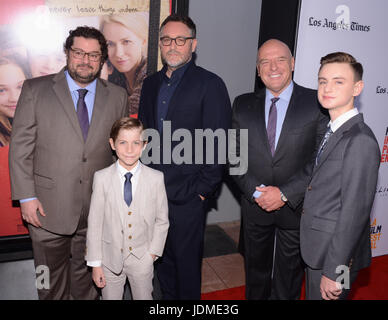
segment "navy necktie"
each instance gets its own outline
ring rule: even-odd
[[[267,134],[270,147],[272,155],[273,156],[275,152],[276,131],[277,119],[277,115],[276,102],[280,99],[275,97],[271,99],[272,103],[271,104],[268,118],[267,129]]]
[[[328,130],[327,130],[323,139],[319,147],[316,158],[315,165],[317,165],[319,161],[320,155],[321,157],[322,152],[330,137],[333,133],[330,126],[329,126]]]
[[[79,97],[77,104],[77,114],[81,129],[83,136],[85,142],[87,137],[89,126],[89,121],[88,112],[85,101],[84,99],[88,91],[87,89],[78,89]]]
[[[129,207],[132,201],[132,182],[131,184],[132,173],[129,172],[125,174],[125,180],[126,178],[124,185],[124,199]]]

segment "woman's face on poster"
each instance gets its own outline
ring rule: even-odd
[[[123,73],[131,71],[139,65],[143,55],[143,48],[145,45],[145,40],[140,38],[133,32],[126,27],[118,23],[106,23],[103,29],[103,33],[107,41],[109,59],[114,66],[118,71]]]
[[[66,55],[62,52],[40,53],[30,53],[29,51],[28,59],[32,77],[37,77],[55,73],[59,72],[66,64]]]
[[[5,65],[0,65],[0,116],[5,116],[9,118],[13,118],[15,113],[16,107],[17,102],[21,93],[22,85],[26,77],[20,67],[16,65],[12,64],[7,64]]]

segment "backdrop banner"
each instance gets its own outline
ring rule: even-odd
[[[100,77],[127,89],[131,117],[137,117],[141,89],[144,78],[151,72],[147,65],[149,58],[148,48],[158,47],[158,27],[149,28],[149,16],[155,22],[155,17],[162,21],[170,14],[170,0],[160,0],[158,10],[151,10],[155,5],[150,6],[150,0],[0,0],[0,6],[0,240],[10,236],[27,235],[28,231],[22,220],[18,201],[12,202],[11,198],[8,159],[9,143],[12,130],[12,122],[23,83],[25,79],[43,76],[59,72],[66,64],[66,56],[63,49],[64,42],[71,30],[84,25],[95,27],[104,34],[108,45],[108,60],[104,65]],[[152,61],[157,61],[158,50],[152,50],[154,55]],[[151,32],[152,40],[148,40]],[[161,67],[160,59],[157,67]]]
[[[342,51],[352,54],[363,65],[365,88],[361,95],[356,100],[356,106],[364,115],[365,122],[371,127],[377,139],[382,153],[378,184],[373,208],[371,214],[371,247],[373,256],[388,254],[388,107],[388,65],[387,61],[388,53],[388,43],[386,39],[388,28],[386,15],[388,11],[388,0],[328,0],[324,1],[308,0],[302,0],[298,29],[296,48],[296,60],[294,80],[301,85],[317,89],[317,80],[320,58],[331,52]]]

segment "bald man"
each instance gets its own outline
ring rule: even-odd
[[[329,121],[318,104],[316,91],[298,85],[291,80],[295,61],[287,45],[275,38],[265,42],[258,50],[257,65],[258,73],[266,87],[257,93],[249,93],[238,96],[233,103],[233,129],[248,129],[248,170],[244,175],[232,176],[243,193],[242,202],[242,224],[245,253],[246,299],[299,299],[304,270],[299,247],[299,227],[302,210],[302,202],[309,177],[303,170],[304,166],[314,158]]]

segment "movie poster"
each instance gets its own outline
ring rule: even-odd
[[[1,0],[0,5],[0,237],[28,234],[28,230],[22,220],[17,201],[12,202],[11,198],[8,159],[9,144],[13,118],[24,80],[59,72],[66,64],[66,57],[62,47],[69,31],[81,25],[92,26],[99,29],[104,35],[108,44],[108,60],[105,64],[101,73],[101,77],[122,87],[127,91],[131,117],[137,117],[138,107],[142,83],[147,74],[148,45],[150,0]],[[161,0],[160,21],[169,15],[171,6],[169,0]]]

